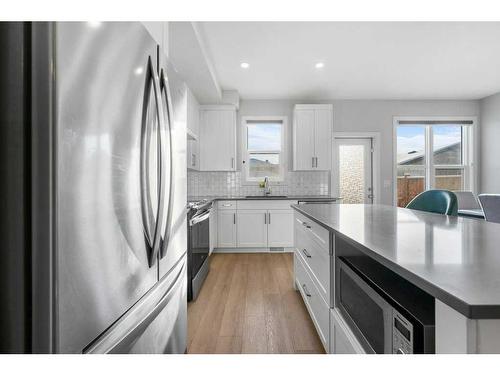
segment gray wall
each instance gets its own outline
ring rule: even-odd
[[[449,115],[464,116],[479,116],[479,101],[446,101],[442,100],[430,101],[363,100],[333,100],[320,103],[332,103],[334,107],[334,131],[353,132],[357,131],[364,132],[379,132],[381,136],[381,153],[380,157],[381,169],[380,173],[381,193],[381,202],[385,204],[393,204],[393,198],[392,180],[393,168],[393,116],[445,116]],[[264,115],[287,116],[289,127],[288,145],[290,165],[292,152],[292,121],[293,105],[300,102],[281,100],[241,100],[240,105],[239,116],[260,116]],[[240,151],[241,141],[241,121],[238,121],[238,146]],[[500,136],[500,126],[497,131]]]
[[[479,192],[488,193],[500,193],[500,115],[500,93],[484,98],[480,102],[481,119],[480,154],[480,188]]]

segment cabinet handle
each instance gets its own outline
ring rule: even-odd
[[[196,166],[196,155],[194,154],[192,154],[192,165],[193,167]]]
[[[234,169],[234,158],[231,158],[231,168]]]
[[[236,213],[233,213],[233,224],[236,224]]]
[[[314,157],[312,157],[312,168],[314,168]]]
[[[309,229],[311,229],[311,225],[310,227],[306,222],[302,222],[302,225]]]
[[[312,257],[308,252],[306,249],[302,249],[302,251],[307,258],[311,258]]]
[[[303,289],[303,290],[307,297],[311,297],[311,295],[308,290],[306,284],[304,284],[302,285]]]
[[[268,213],[269,217],[268,215],[268,224],[271,224],[271,213]]]
[[[315,168],[319,167],[318,166],[318,157],[315,157]]]
[[[267,224],[267,213],[264,213],[264,223]]]

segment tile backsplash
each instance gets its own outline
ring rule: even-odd
[[[235,196],[258,195],[263,194],[263,189],[255,185],[250,185],[242,184],[243,180],[243,176],[241,172],[201,172],[188,170],[187,176],[188,182],[188,196]],[[271,183],[271,190],[273,195],[329,195],[330,174],[326,171],[304,171],[302,172],[288,172],[286,180],[278,185]]]

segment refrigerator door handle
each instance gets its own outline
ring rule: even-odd
[[[162,152],[167,146],[168,150],[162,153],[162,165],[165,160],[165,168],[168,168],[168,175],[166,172],[162,174],[162,181],[165,189],[169,189],[161,194],[159,201],[162,208],[162,215],[159,217],[161,221],[160,229],[164,237],[162,243],[160,253],[160,258],[164,258],[166,255],[170,238],[170,231],[172,214],[173,190],[173,165],[172,142],[172,131],[171,127],[173,119],[171,97],[164,70],[162,68],[160,75],[160,96],[163,91],[165,95],[165,103],[161,102],[161,104],[166,106],[164,125],[160,133],[162,137]],[[168,181],[163,181],[164,177],[168,178]]]
[[[145,94],[143,109],[141,143],[141,208],[145,235],[150,249],[148,256],[149,267],[151,267],[155,264],[159,249],[160,235],[158,226],[159,222],[159,216],[162,212],[161,203],[158,201],[156,220],[152,208],[149,169],[150,141],[149,137],[154,133],[149,129],[148,118],[148,113],[151,96],[151,86],[152,84],[155,100],[156,114],[159,128],[163,128],[163,113],[161,110],[159,94],[160,89],[157,75],[155,73],[155,69],[151,57],[149,57],[146,77]],[[157,189],[159,196],[162,190],[162,165],[160,156],[160,161],[159,176],[160,185]],[[162,155],[161,143],[160,139],[160,155]],[[154,224],[154,231],[150,231]]]

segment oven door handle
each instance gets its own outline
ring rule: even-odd
[[[210,214],[210,211],[206,211],[205,213],[195,216],[190,220],[190,226],[196,225],[197,224],[209,218]]]

